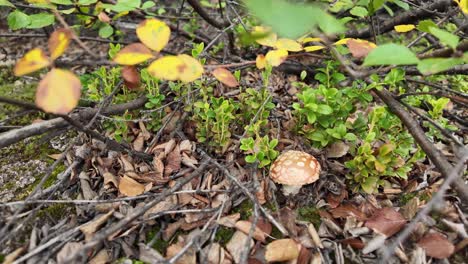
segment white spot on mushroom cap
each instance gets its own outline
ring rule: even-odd
[[[318,180],[321,167],[317,160],[311,155],[301,151],[297,151],[291,150],[283,153],[278,157],[272,165],[270,171],[270,178],[277,183],[288,185],[303,185],[312,183]]]

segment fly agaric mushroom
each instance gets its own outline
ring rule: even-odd
[[[274,182],[278,183],[283,185],[283,193],[286,195],[293,195],[297,194],[302,186],[308,184],[318,181],[321,168],[317,160],[311,155],[305,152],[290,150],[281,154],[270,167],[270,176]]]

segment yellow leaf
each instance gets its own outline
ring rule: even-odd
[[[323,49],[326,47],[323,46],[316,45],[312,46],[304,47],[304,50],[307,52],[311,52]]]
[[[468,0],[454,0],[459,6],[463,13],[467,14],[468,12]]]
[[[274,47],[277,40],[277,35],[274,33],[268,28],[261,26],[255,26],[252,33],[255,37],[255,35],[259,35],[262,36],[262,37],[255,40],[257,43],[263,46],[265,46]]]
[[[284,49],[280,49],[282,50],[272,50],[267,53],[265,57],[267,63],[272,66],[278,66],[287,59],[288,53],[288,51]]]
[[[162,50],[167,44],[169,40],[171,31],[165,22],[159,20],[154,18],[150,18],[152,19],[147,19],[142,22],[138,25],[136,29],[136,33],[141,42],[151,49],[158,52]]]
[[[345,45],[350,38],[344,38],[334,43],[333,45]]]
[[[148,68],[148,72],[153,76],[157,78],[171,81],[175,81],[179,78],[181,69],[186,66],[183,60],[177,56],[165,56],[151,63]]]
[[[415,29],[415,25],[411,24],[408,24],[404,25],[398,25],[394,26],[395,31],[401,33],[408,32],[414,29]]]
[[[185,66],[181,70],[179,77],[180,80],[184,82],[191,82],[197,79],[202,75],[204,71],[203,67],[199,61],[192,57],[188,55],[184,54],[177,55],[183,62]]]
[[[262,54],[261,54],[257,56],[256,61],[256,66],[258,69],[262,69],[266,67],[266,60],[264,55]]]
[[[284,49],[288,51],[295,52],[300,51],[302,50],[302,46],[297,41],[285,38],[279,38],[275,44],[276,49]]]
[[[324,41],[320,38],[307,37],[305,38],[300,40],[301,43],[314,42],[320,42]]]
[[[81,93],[81,84],[79,79],[70,71],[54,68],[48,73],[46,75],[40,82],[36,92],[36,105],[40,108],[47,112],[57,114],[66,114],[75,108],[78,103]]]
[[[16,64],[14,69],[14,73],[16,76],[20,76],[31,73],[48,66],[50,65],[50,61],[49,59],[43,50],[39,48],[34,48],[25,54]]]
[[[237,80],[233,74],[228,70],[224,68],[216,68],[212,73],[215,78],[222,83],[229,87],[235,87],[239,85],[238,81]]]
[[[141,194],[145,192],[145,187],[143,184],[139,183],[126,175],[120,178],[120,179],[118,188],[120,192],[121,193],[126,196],[136,196]]]
[[[48,44],[49,50],[51,54],[51,59],[54,60],[63,54],[69,45],[71,41],[72,34],[71,30],[63,28],[54,31],[51,35],[48,41]]]
[[[134,43],[127,46],[118,52],[114,58],[113,61],[121,65],[133,65],[141,63],[151,58],[153,58],[153,55],[149,49],[144,45],[140,43]]]

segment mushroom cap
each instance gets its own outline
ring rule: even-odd
[[[270,176],[274,182],[287,185],[297,185],[301,186],[307,184],[313,183],[319,179],[319,174],[321,169],[320,165],[316,159],[311,155],[305,152],[292,150],[290,150],[281,154],[273,163],[270,168]]]

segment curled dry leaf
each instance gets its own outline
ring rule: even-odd
[[[235,226],[237,230],[243,232],[248,235],[252,226],[252,223],[248,221],[242,220],[237,222],[236,222]],[[266,236],[265,232],[262,231],[259,227],[255,226],[254,229],[252,237],[256,240],[263,242],[265,242]]]
[[[136,196],[141,194],[145,192],[145,187],[144,185],[139,183],[133,179],[125,175],[124,176],[120,178],[119,187],[118,185],[119,191],[119,192],[126,196]]]
[[[88,241],[92,238],[94,234],[98,231],[103,224],[106,223],[109,218],[110,218],[114,211],[112,210],[107,213],[96,217],[91,221],[80,227],[80,231],[85,235],[85,240]]]
[[[15,76],[20,76],[28,74],[36,71],[50,65],[50,60],[42,49],[38,48],[34,48],[26,53],[15,65],[14,72]]]
[[[272,242],[267,245],[265,253],[265,258],[267,262],[277,262],[293,260],[299,257],[299,252],[300,246],[294,240],[290,239],[280,239]]]
[[[36,93],[36,97],[35,101],[37,106],[47,112],[57,114],[66,114],[75,108],[78,103],[81,93],[81,82],[72,72],[55,68],[50,71],[39,83]]]
[[[367,220],[365,226],[372,229],[377,232],[386,236],[389,237],[393,235],[399,231],[404,227],[406,223],[406,219],[398,212],[395,209],[386,207],[379,210],[371,217]]]
[[[239,84],[235,77],[234,76],[231,72],[224,68],[216,68],[212,73],[215,78],[222,83],[229,87],[237,87]]]
[[[134,43],[125,47],[117,53],[113,60],[115,62],[121,65],[133,65],[141,63],[149,59],[153,58],[153,55],[149,49],[144,45],[140,43]]]
[[[166,161],[166,165],[164,169],[164,176],[167,177],[172,174],[172,173],[177,171],[180,170],[181,166],[181,160],[182,160],[179,148],[177,145],[172,152],[168,154]]]
[[[141,84],[140,75],[137,70],[136,67],[132,66],[124,66],[122,69],[122,78],[123,76],[125,86],[129,88],[130,90],[134,90],[140,87]]]
[[[70,29],[61,28],[54,31],[51,35],[48,41],[48,48],[51,55],[51,59],[54,60],[63,54],[70,44],[73,33]]]
[[[349,39],[346,43],[353,57],[358,58],[362,58],[366,57],[369,53],[371,51],[375,48],[378,47],[373,43],[365,40],[357,39]]]
[[[110,187],[110,184],[114,185],[114,187],[118,187],[118,181],[115,175],[109,172],[105,172],[103,175],[104,180],[104,184],[106,187]]]
[[[111,19],[105,12],[101,11],[98,15],[98,19],[102,22],[106,23],[110,23],[111,21]]]
[[[155,51],[161,51],[167,44],[169,40],[171,31],[170,30],[166,23],[160,20],[153,18],[147,19],[143,21],[138,25],[136,29],[136,33],[141,42],[151,49]]]
[[[455,249],[454,245],[444,236],[437,232],[432,233],[428,233],[416,244],[425,250],[427,255],[434,258],[441,259],[448,258],[454,253]]]

